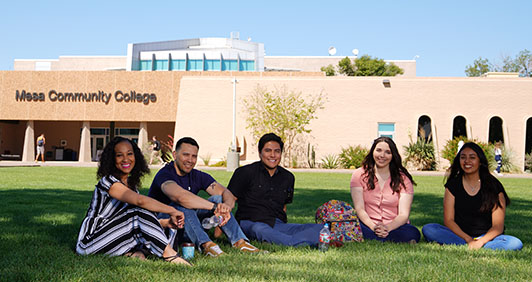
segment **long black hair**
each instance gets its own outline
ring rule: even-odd
[[[479,170],[479,175],[481,183],[481,188],[479,192],[481,196],[482,202],[480,212],[490,212],[495,206],[502,207],[502,206],[499,200],[499,187],[503,194],[507,205],[510,205],[510,200],[504,189],[504,188],[500,181],[490,173],[488,161],[484,152],[480,146],[473,142],[468,142],[463,145],[455,157],[450,168],[447,173],[445,186],[447,187],[450,181],[457,179],[461,180],[465,173],[460,164],[460,156],[462,151],[466,148],[470,148],[477,154],[480,163]]]
[[[369,190],[375,189],[375,161],[373,157],[373,153],[377,144],[381,142],[384,142],[388,144],[392,154],[392,159],[389,165],[390,174],[391,178],[391,186],[393,193],[399,192],[401,188],[400,186],[404,186],[403,180],[401,174],[403,174],[411,181],[413,185],[416,185],[411,175],[407,170],[402,164],[402,161],[396,145],[392,139],[388,137],[380,137],[375,139],[369,152],[366,156],[363,161],[362,166],[365,172],[364,177],[365,181],[367,181]]]
[[[123,174],[116,166],[115,155],[116,157],[115,146],[122,142],[128,142],[132,146],[135,158],[135,164],[131,172],[128,177],[127,184],[128,187],[133,190],[137,190],[140,186],[142,177],[150,172],[146,161],[142,153],[137,144],[129,139],[120,136],[112,139],[105,147],[99,161],[97,175],[98,179],[108,175],[112,175],[119,179],[120,179]]]

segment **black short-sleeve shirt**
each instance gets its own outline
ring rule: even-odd
[[[492,211],[484,212],[480,212],[480,208],[482,204],[482,195],[481,197],[482,187],[476,195],[470,196],[464,189],[462,177],[455,177],[457,178],[450,179],[446,185],[446,187],[455,198],[455,214],[454,219],[458,226],[467,234],[473,237],[476,237],[485,234],[492,226]],[[499,185],[497,185],[497,194],[501,193],[503,188]]]
[[[275,219],[278,218],[284,222],[287,222],[286,212],[284,210],[284,205],[292,202],[293,196],[295,178],[292,173],[279,166],[272,177],[260,161],[259,161],[239,168],[234,173],[229,183],[228,188],[237,198],[238,207],[235,216],[238,221],[245,220],[249,220],[259,222],[263,222],[273,227],[275,223]]]

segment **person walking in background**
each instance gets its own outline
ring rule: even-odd
[[[481,147],[470,141],[464,145],[459,153],[454,159],[446,178],[443,208],[444,208],[444,226],[436,223],[431,223],[424,226],[422,231],[427,241],[442,244],[468,245],[469,249],[476,249],[483,248],[501,250],[519,250],[524,246],[518,238],[504,234],[505,227],[504,223],[506,206],[511,203],[501,182],[490,173],[487,159]]]
[[[418,229],[409,223],[409,216],[413,198],[413,187],[415,183],[407,169],[403,167],[401,158],[395,144],[390,137],[380,137],[375,139],[369,153],[365,158],[361,168],[354,171],[350,183],[352,199],[360,222],[364,238],[383,241],[417,243],[420,239],[420,233]]]
[[[37,162],[39,158],[40,155],[43,163],[45,162],[45,157],[44,152],[45,154],[45,149],[44,147],[46,142],[45,137],[43,133],[41,133],[38,137],[36,141],[36,148],[37,154],[35,160],[35,162]]]
[[[106,254],[112,256],[118,256],[123,255],[145,259],[145,253],[150,253],[171,263],[192,265],[179,256],[175,250],[169,245],[169,241],[164,232],[163,227],[178,228],[183,228],[184,222],[184,214],[174,208],[139,193],[140,181],[143,176],[150,172],[142,153],[135,143],[128,139],[121,137],[116,137],[105,147],[98,165],[97,175],[100,180],[94,189],[93,196],[84,220],[81,225],[76,246],[76,252],[81,255],[98,254]],[[169,214],[169,219],[159,221],[156,217],[155,212],[163,212]]]
[[[151,165],[153,163],[153,159],[156,158],[161,162],[159,163],[163,163],[163,160],[162,160],[160,155],[161,145],[159,141],[157,140],[156,136],[153,136],[152,139],[152,151],[150,156],[150,160],[149,164]]]
[[[497,164],[497,166],[494,172],[495,173],[499,176],[502,176],[501,171],[502,161],[502,157],[501,142],[499,141],[495,143],[494,153],[495,157],[495,160]]]

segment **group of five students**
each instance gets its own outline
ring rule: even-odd
[[[140,179],[150,171],[140,149],[130,139],[115,137],[105,148],[100,159],[97,174],[100,180],[95,188],[92,200],[80,230],[76,250],[78,254],[94,254],[123,255],[144,258],[149,253],[174,263],[190,265],[174,251],[175,244],[169,240],[165,230],[184,229],[183,238],[195,244],[205,255],[216,257],[224,254],[220,247],[211,240],[201,225],[200,220],[214,214],[223,216],[221,227],[233,247],[243,252],[257,253],[262,251],[250,244],[250,239],[259,241],[292,246],[317,244],[322,224],[292,224],[287,222],[286,205],[292,202],[294,191],[294,175],[279,165],[284,144],[276,134],[268,133],[259,140],[259,153],[260,161],[238,168],[233,175],[227,189],[216,182],[210,175],[195,169],[199,146],[195,140],[189,137],[182,138],[176,143],[173,162],[167,164],[156,174],[147,197],[139,193]],[[512,250],[522,249],[522,242],[515,237],[503,234],[505,210],[510,201],[501,183],[490,173],[485,155],[481,148],[474,143],[467,143],[458,151],[446,178],[444,197],[444,226],[435,223],[425,225],[422,230],[427,241],[443,244],[468,244],[471,249],[482,248]],[[419,230],[408,221],[412,203],[415,183],[408,171],[403,166],[395,143],[388,136],[375,139],[361,167],[353,173],[350,186],[352,199],[360,221],[364,238],[382,241],[403,242],[419,242],[421,235]],[[211,195],[207,200],[197,195],[201,189]],[[238,202],[236,218],[230,212]]]

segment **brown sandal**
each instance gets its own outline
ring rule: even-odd
[[[187,266],[192,266],[194,265],[187,260],[183,258],[178,254],[175,255],[167,257],[162,257],[165,261],[170,262],[172,262],[186,265]],[[173,262],[176,260],[180,260],[183,262]]]

